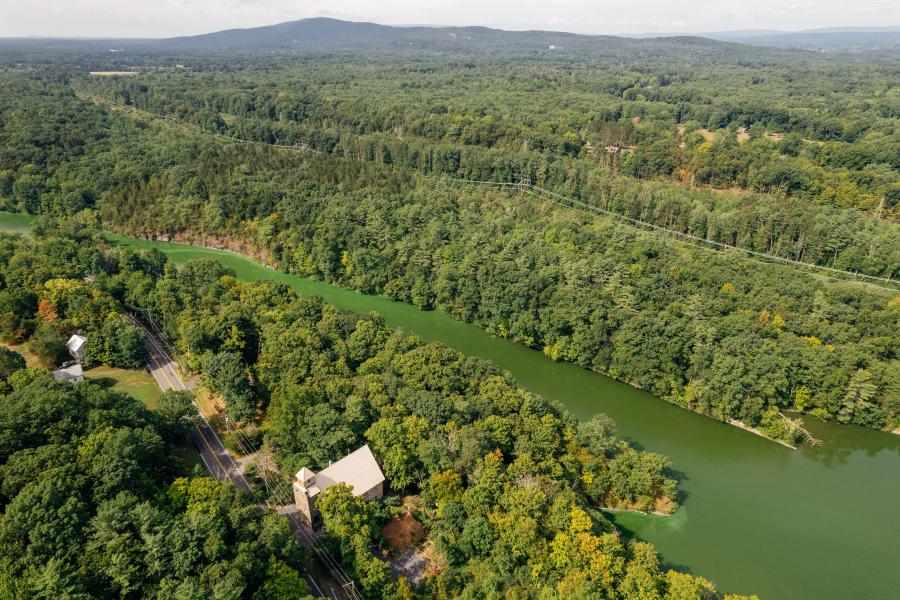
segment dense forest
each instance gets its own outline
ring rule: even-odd
[[[779,439],[794,440],[800,431],[783,413],[788,409],[878,428],[896,428],[900,412],[898,345],[900,306],[893,291],[831,281],[687,245],[521,194],[470,187],[439,175],[517,177],[517,155],[544,175],[543,183],[570,191],[599,188],[625,213],[673,225],[682,219],[732,242],[812,260],[814,256],[841,267],[890,275],[900,263],[898,231],[887,206],[879,219],[798,198],[719,193],[661,181],[641,181],[607,168],[583,169],[554,145],[537,154],[471,144],[432,143],[426,134],[413,143],[405,134],[376,132],[396,145],[360,144],[366,128],[340,142],[361,151],[294,152],[238,143],[92,102],[85,87],[102,94],[127,92],[149,109],[170,111],[156,102],[182,81],[178,107],[202,92],[204,108],[181,112],[189,121],[207,113],[217,123],[236,118],[214,99],[227,97],[213,85],[192,85],[195,79],[215,81],[217,76],[203,74],[155,75],[108,84],[80,83],[78,94],[54,77],[8,73],[0,99],[0,196],[9,208],[35,213],[66,214],[125,233],[233,245],[287,270],[413,303],[425,309],[436,308],[543,351],[554,359],[571,361],[641,387],[682,406],[725,420],[739,421]],[[303,112],[287,93],[254,90],[231,95],[237,106],[264,104],[272,126],[305,128]],[[341,104],[345,123],[369,117],[349,104]],[[323,94],[307,101],[319,112],[330,97]],[[357,73],[365,68],[351,64],[331,70]],[[274,77],[268,72],[240,74],[244,79]],[[437,66],[422,82],[447,75]],[[280,99],[294,107],[278,117]],[[321,136],[329,132],[327,120],[318,123]],[[631,118],[621,125],[636,135]]]
[[[115,367],[142,368],[146,359],[143,331],[129,322],[120,303],[112,296],[89,284],[89,280],[74,279],[71,274],[81,265],[100,259],[95,250],[60,241],[45,253],[17,253],[14,245],[6,245],[1,252],[3,267],[3,289],[0,293],[0,337],[9,344],[20,344],[27,341],[31,352],[46,366],[56,366],[71,358],[64,344],[71,334],[77,332],[92,339],[84,355],[84,366],[89,367],[101,364]]]
[[[305,555],[285,519],[260,512],[258,504],[232,487],[186,471],[180,456],[197,416],[189,394],[169,391],[153,413],[131,396],[108,389],[100,382],[89,381],[75,385],[55,382],[46,369],[27,369],[20,355],[0,345],[0,577],[0,597],[11,599],[42,598],[228,598],[283,599],[305,597],[308,591],[303,576]],[[0,238],[0,303],[3,317],[2,342],[16,344],[28,342],[28,348],[49,365],[59,362],[68,335],[74,331],[90,332],[86,359],[101,362],[125,356],[143,366],[143,359],[130,352],[109,355],[108,327],[119,327],[123,307],[114,287],[87,283],[93,274],[102,282],[118,262],[82,237],[54,234],[36,243],[6,236]],[[143,336],[134,341],[143,353]]]
[[[324,153],[387,164],[397,169],[480,180],[528,181],[630,217],[707,239],[818,264],[892,278],[900,271],[895,225],[880,219],[894,220],[900,193],[900,138],[895,130],[900,108],[890,92],[883,101],[848,110],[849,96],[835,91],[842,69],[820,66],[819,79],[804,78],[805,90],[786,92],[797,73],[784,68],[752,88],[751,98],[712,93],[708,88],[725,77],[737,90],[753,70],[748,68],[677,78],[677,66],[657,66],[647,74],[623,73],[612,68],[554,68],[541,63],[511,70],[510,65],[439,63],[426,69],[424,85],[421,65],[308,62],[297,68],[237,74],[165,74],[92,85],[84,92],[180,119],[204,129],[239,138],[309,148]],[[886,65],[862,74],[856,94],[878,95],[898,74]],[[673,80],[659,93],[657,69]]]
[[[665,457],[637,450],[615,437],[615,425],[602,415],[582,423],[514,382],[489,364],[387,329],[378,314],[363,316],[336,309],[317,298],[301,298],[280,283],[241,284],[227,269],[212,261],[191,261],[178,270],[155,250],[138,254],[102,244],[80,222],[54,224],[46,219],[36,224],[31,239],[3,236],[2,295],[25,289],[32,296],[2,308],[30,327],[34,344],[44,323],[72,328],[82,306],[55,304],[51,298],[61,281],[88,288],[117,308],[141,308],[157,319],[248,435],[260,435],[277,460],[276,477],[302,466],[320,467],[369,442],[388,479],[392,494],[381,503],[365,503],[338,485],[319,503],[327,530],[350,572],[370,598],[452,597],[592,597],[694,599],[713,597],[714,586],[702,578],[663,568],[649,543],[624,539],[598,508],[607,506],[671,512],[678,496]],[[182,478],[171,448],[185,441],[195,414],[188,394],[171,392],[153,414],[134,399],[94,384],[55,384],[44,370],[25,370],[21,356],[0,348],[0,485],[4,514],[0,527],[0,581],[6,597],[294,598],[307,593],[300,571],[305,557],[283,518],[263,513],[236,489],[196,475]],[[381,530],[397,497],[406,493],[422,498],[417,516],[427,524],[436,572],[418,592],[392,577],[373,551],[384,544]]]
[[[104,242],[101,231],[232,249],[289,272],[447,313],[496,335],[642,388],[675,404],[793,445],[804,438],[803,420],[812,417],[889,430],[900,428],[900,68],[895,48],[822,53],[746,46],[690,37],[648,40],[467,28],[390,27],[318,19],[174,40],[0,41],[0,209],[39,215],[27,237],[0,237],[0,598],[116,597],[265,599],[306,597],[315,557],[298,543],[288,521],[263,508],[284,503],[291,474],[301,467],[319,469],[367,443],[387,478],[387,496],[367,503],[339,484],[319,498],[325,532],[321,540],[368,598],[590,598],[695,600],[720,598],[712,582],[661,561],[652,545],[618,531],[607,510],[672,513],[679,503],[677,464],[617,437],[614,422],[601,414],[583,423],[490,364],[388,328],[380,315],[347,312],[274,282],[244,283],[214,260],[174,265],[159,251],[136,252]],[[89,339],[84,364],[139,368],[146,360],[143,329],[133,326],[129,311],[155,323],[201,387],[199,401],[223,423],[223,443],[247,458],[248,495],[203,476],[182,461],[197,414],[190,393],[168,393],[153,410],[97,381],[59,384],[43,369],[27,369],[16,348],[50,368],[68,360],[64,341],[78,331]],[[426,577],[416,582],[391,572],[388,529],[402,517],[421,526]]]
[[[599,166],[639,178],[663,178],[719,188],[741,188],[843,208],[874,209],[883,201],[888,210],[900,202],[900,132],[896,131],[900,100],[890,84],[900,75],[894,62],[856,63],[849,81],[845,64],[777,62],[764,67],[727,64],[701,70],[666,60],[627,69],[613,63],[589,65],[499,62],[476,65],[451,60],[428,65],[388,62],[309,61],[266,72],[167,74],[116,80],[89,89],[157,113],[174,115],[215,131],[273,143],[304,143],[320,151],[374,158],[417,168],[485,176],[496,175],[500,161],[518,166],[520,176],[561,185],[558,174],[540,172],[551,164],[566,171],[587,172]],[[423,159],[432,145],[444,145],[463,155],[456,166]]]
[[[184,415],[192,408],[189,399],[174,397],[166,406],[171,420],[148,412],[137,400],[92,383],[73,385],[54,382],[47,371],[17,370],[4,379],[0,416],[0,490],[3,516],[0,526],[0,594],[4,598],[232,598],[285,599],[305,596],[306,584],[296,568],[302,567],[303,553],[285,520],[261,513],[256,505],[234,488],[204,477],[179,477],[180,464],[170,448],[174,442],[183,443]]]

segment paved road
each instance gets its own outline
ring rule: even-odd
[[[204,416],[200,413],[200,422],[192,433],[192,437],[208,472],[218,481],[228,481],[237,487],[250,492],[250,486],[234,461],[226,451],[218,436]],[[185,383],[179,373],[177,365],[170,357],[157,337],[133,317],[131,322],[145,330],[148,355],[148,366],[162,391],[190,389],[194,386]]]
[[[276,509],[277,513],[287,517],[291,523],[296,537],[300,543],[310,548],[315,552],[323,566],[335,581],[323,581],[317,582],[306,574],[306,580],[311,583],[314,595],[337,598],[338,596],[352,600],[361,600],[362,596],[357,591],[352,581],[347,576],[333,557],[316,543],[316,535],[300,522],[296,507],[291,504]],[[218,481],[229,481],[237,487],[249,491],[251,488],[233,460],[227,453],[216,433],[209,424],[206,418],[200,412],[200,422],[192,435],[194,442],[198,449],[207,471]],[[148,354],[148,366],[157,382],[163,391],[192,389],[193,385],[186,384],[181,377],[177,366],[163,346],[158,337],[131,315],[131,322],[145,331]],[[326,589],[324,593],[319,583]]]

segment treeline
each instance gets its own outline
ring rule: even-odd
[[[898,424],[898,304],[888,292],[822,281],[776,266],[765,266],[734,256],[690,248],[524,197],[486,192],[415,175],[382,162],[280,152],[261,147],[225,144],[154,123],[137,126],[110,114],[109,139],[99,148],[84,150],[84,158],[52,170],[50,189],[64,182],[97,198],[95,211],[81,216],[127,233],[222,242],[239,239],[287,270],[448,312],[459,319],[475,322],[492,332],[541,349],[554,359],[567,360],[634,384],[681,405],[724,420],[736,419],[786,440],[795,435],[781,411],[793,409],[872,427],[893,428]],[[870,256],[897,265],[895,236],[884,222],[866,248],[855,242],[840,255]],[[849,218],[839,223],[824,220],[813,227],[827,236],[860,223]],[[738,211],[730,222],[749,222],[768,213],[762,206],[759,213]],[[41,206],[52,212],[58,191],[39,195]],[[618,188],[610,188],[610,198],[628,198]]]

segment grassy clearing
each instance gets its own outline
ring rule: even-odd
[[[85,372],[85,377],[115,390],[127,393],[139,400],[150,410],[158,410],[159,401],[163,394],[154,378],[148,373],[144,371],[120,369],[103,366],[100,366]]]
[[[220,412],[220,408],[217,397],[206,387],[199,388],[195,397],[196,401],[201,413],[204,416],[208,418],[215,416]]]
[[[35,220],[35,216],[22,213],[13,213],[5,211],[0,211],[0,231],[9,233],[26,234],[29,232],[33,221]]]
[[[89,75],[100,77],[116,77],[131,76],[135,76],[141,73],[137,71],[91,71]]]
[[[706,128],[702,128],[698,130],[701,134],[703,136],[704,140],[709,142],[713,142],[717,140],[717,134],[712,131]]]
[[[222,401],[219,396],[206,387],[198,388],[195,396],[195,400],[200,412],[207,420],[210,425],[220,438],[225,439],[229,432],[223,417],[224,411],[224,406]]]
[[[103,366],[99,366],[85,372],[85,377],[99,384],[117,391],[127,393],[141,402],[151,411],[157,411],[163,393],[153,376],[146,371],[122,369]],[[174,447],[172,451],[182,463],[184,474],[190,473],[196,465],[204,466],[198,451],[192,444],[189,443],[185,446]]]

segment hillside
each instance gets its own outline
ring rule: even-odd
[[[254,28],[225,30],[201,35],[160,40],[151,44],[157,48],[178,51],[209,51],[288,50],[306,53],[313,52],[427,50],[446,53],[548,54],[590,56],[632,56],[636,53],[649,57],[678,55],[686,60],[724,53],[760,58],[799,50],[844,52],[849,51],[892,51],[900,48],[900,28],[833,28],[791,32],[762,30],[726,31],[677,36],[653,35],[619,37],[608,35],[587,35],[553,31],[509,31],[476,26],[460,27],[392,26],[368,22],[353,22],[327,18],[311,18]],[[746,49],[747,44],[768,49]]]
[[[588,35],[554,31],[510,31],[477,26],[454,27],[396,26],[322,18],[311,18],[260,27],[219,31],[200,35],[162,39],[122,39],[0,38],[0,65],[16,68],[29,64],[69,65],[82,70],[127,70],[135,68],[173,68],[177,64],[190,63],[193,69],[229,70],[267,62],[273,65],[285,57],[334,55],[376,57],[459,57],[509,59],[537,59],[555,61],[617,61],[626,65],[650,62],[681,64],[726,62],[758,67],[801,60],[822,60],[828,57],[823,48],[840,56],[850,51],[893,56],[899,47],[897,31],[819,31],[803,32],[741,31],[672,36],[652,34],[636,36]]]
[[[156,48],[180,51],[289,50],[308,52],[375,50],[381,51],[424,50],[453,53],[478,53],[483,52],[560,54],[585,53],[618,54],[624,52],[651,55],[690,50],[706,53],[732,48],[732,44],[694,37],[660,38],[645,40],[599,35],[585,35],[548,31],[508,31],[483,27],[402,27],[363,22],[353,22],[324,18],[312,18],[255,28],[226,30],[202,35],[161,40],[153,44]]]

